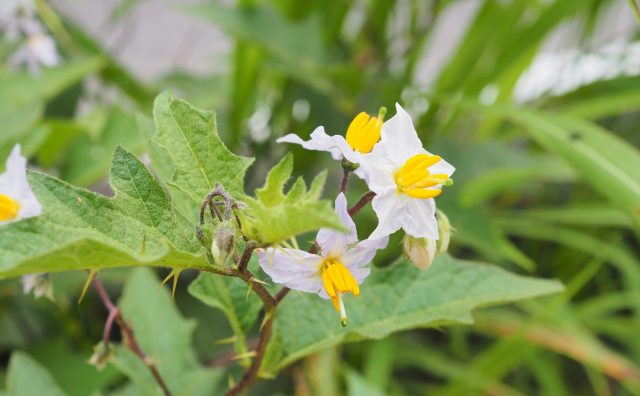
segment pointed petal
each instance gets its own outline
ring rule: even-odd
[[[382,128],[380,144],[376,146],[377,149],[385,152],[387,158],[396,159],[397,165],[401,166],[407,159],[414,155],[424,151],[422,144],[413,125],[410,115],[396,102],[396,115],[384,123]]]
[[[373,198],[372,205],[374,210],[378,218],[378,225],[371,235],[370,234],[369,239],[379,239],[389,235],[401,228],[403,224],[404,210],[407,200],[406,196],[403,194],[399,194],[394,190]]]
[[[295,134],[289,134],[277,139],[277,143],[288,143],[299,144],[308,150],[323,151],[330,152],[333,158],[337,160],[341,159],[344,157],[350,161],[355,163],[359,162],[360,155],[352,150],[343,136],[339,135],[328,136],[325,132],[324,127],[320,126],[313,131],[310,136],[310,140],[305,141]]]
[[[278,283],[295,290],[313,293],[317,293],[323,288],[319,267],[322,261],[322,257],[308,253],[304,251],[295,249],[281,249],[269,248],[267,249],[257,249],[258,255],[259,265],[266,274],[270,276],[274,283]]]
[[[348,213],[347,202],[344,194],[340,193],[337,197],[335,203],[335,210],[341,221],[350,231],[347,234],[333,229],[325,228],[320,229],[317,235],[316,240],[321,248],[323,256],[339,256],[345,251],[347,246],[357,241],[357,234],[355,224]]]

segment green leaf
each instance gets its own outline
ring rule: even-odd
[[[635,223],[640,227],[640,162],[640,151],[613,134],[594,124],[578,118],[545,115],[512,107],[490,109],[523,126],[531,138],[548,150],[555,152],[571,164],[590,185],[613,203],[628,211]]]
[[[183,100],[174,98],[170,92],[165,92],[156,98],[154,105],[154,115],[157,131],[154,142],[165,150],[173,160],[175,171],[171,184],[190,196],[198,206],[207,194],[215,188],[216,183],[220,183],[228,192],[235,196],[243,193],[245,171],[252,163],[254,159],[236,155],[227,149],[217,133],[215,118],[213,113],[195,108]]]
[[[14,352],[11,357],[7,374],[7,387],[6,391],[8,396],[46,395],[51,396],[64,396],[65,394],[45,368],[25,353],[19,352]]]
[[[205,261],[202,249],[189,223],[175,212],[167,194],[140,161],[132,154],[119,147],[113,157],[110,181],[116,196],[111,198],[72,186],[55,178],[38,173],[29,173],[29,182],[44,210],[43,215],[0,227],[0,277],[14,276],[36,272],[51,272],[76,269],[97,269],[116,266],[151,265],[178,268],[184,268],[202,265]]]
[[[233,333],[237,337],[236,350],[239,353],[247,352],[246,343],[246,335],[254,323],[262,306],[260,299],[253,293],[248,293],[248,286],[241,280],[237,278],[222,277],[217,275],[205,273],[201,273],[195,281],[191,283],[188,289],[190,294],[204,303],[220,310],[224,313],[228,320]]]
[[[428,271],[420,271],[408,262],[400,261],[385,269],[374,269],[372,274],[361,286],[361,293],[358,299],[346,296],[345,302],[349,316],[349,325],[345,328],[341,327],[338,315],[330,302],[312,294],[292,293],[278,306],[273,339],[264,365],[265,375],[271,375],[296,360],[313,353],[340,343],[372,338],[379,339],[397,331],[459,323],[469,324],[473,322],[471,313],[474,308],[511,302],[561,291],[563,286],[557,281],[530,278],[512,274],[495,266],[461,260],[446,256],[440,256]]]
[[[192,347],[192,337],[195,326],[195,322],[183,318],[173,303],[167,289],[161,288],[159,282],[149,269],[140,268],[133,271],[126,284],[119,305],[124,319],[132,328],[140,347],[151,361],[155,363],[160,374],[173,394],[194,396],[214,394],[216,386],[220,379],[221,373],[218,369],[206,369],[198,363]],[[140,359],[124,346],[119,346],[116,351],[114,365],[131,379],[138,390],[137,394],[154,396],[158,394],[158,387],[148,367],[144,365]]]
[[[263,244],[275,244],[302,233],[325,227],[341,230],[345,229],[328,201],[319,199],[320,191],[326,177],[326,172],[320,173],[313,181],[308,192],[304,180],[298,178],[288,193],[284,193],[284,187],[290,177],[293,170],[293,155],[289,152],[269,173],[264,187],[256,190],[256,199],[245,195],[243,199],[248,207],[242,217],[242,224],[244,233]]]

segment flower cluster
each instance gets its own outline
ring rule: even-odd
[[[295,290],[319,294],[322,298],[330,298],[341,315],[341,323],[346,326],[346,315],[342,298],[343,292],[359,296],[359,285],[370,272],[368,265],[378,250],[386,247],[389,235],[401,229],[406,233],[408,239],[405,246],[409,256],[422,268],[427,268],[436,253],[436,242],[439,238],[438,223],[434,198],[442,193],[442,187],[452,184],[451,176],[456,169],[439,156],[430,153],[424,149],[408,113],[397,103],[395,116],[384,123],[385,108],[375,118],[363,113],[358,114],[348,128],[345,136],[326,134],[322,125],[313,131],[308,142],[293,134],[281,138],[277,141],[302,145],[305,149],[330,152],[333,158],[349,165],[346,169],[356,169],[354,173],[366,182],[374,197],[371,204],[378,218],[378,226],[366,240],[358,242],[355,225],[348,213],[345,195],[341,193],[336,200],[335,211],[349,231],[345,234],[324,228],[317,234],[316,243],[321,251],[317,254],[289,248],[268,248],[259,251],[259,261],[262,268],[274,281]]]
[[[0,7],[0,29],[9,40],[13,40],[24,39],[24,44],[10,57],[10,64],[17,66],[25,63],[30,72],[35,75],[39,72],[40,66],[51,67],[59,64],[59,56],[57,51],[55,42],[51,36],[46,33],[46,30],[37,18],[35,8],[31,0],[3,0],[3,4]]]

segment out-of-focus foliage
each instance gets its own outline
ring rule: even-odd
[[[14,44],[0,39],[0,159],[19,141],[33,165],[70,183],[110,194],[105,182],[113,151],[120,145],[112,171],[131,163],[146,177],[145,188],[162,196],[168,188],[176,206],[154,216],[179,230],[181,216],[192,215],[194,198],[181,193],[174,154],[188,147],[162,145],[162,133],[179,133],[177,109],[199,115],[201,128],[218,132],[230,150],[257,158],[245,177],[252,190],[262,185],[268,169],[288,150],[307,181],[329,166],[325,190],[338,190],[340,168],[325,155],[275,144],[275,138],[293,131],[304,136],[321,124],[331,133],[343,133],[354,114],[401,102],[413,115],[425,146],[456,166],[455,183],[437,201],[455,227],[450,254],[473,261],[441,259],[427,272],[405,269],[418,290],[397,289],[415,297],[403,302],[422,315],[420,325],[430,324],[428,309],[438,309],[438,298],[428,288],[434,282],[446,282],[453,290],[475,287],[463,274],[488,272],[479,284],[492,293],[490,280],[510,284],[520,296],[536,295],[535,286],[518,287],[519,279],[496,268],[476,267],[475,261],[492,261],[521,274],[562,280],[567,289],[559,295],[473,313],[477,325],[433,330],[416,329],[334,348],[336,336],[353,341],[388,335],[384,327],[369,329],[359,325],[379,326],[367,315],[378,288],[385,288],[384,268],[371,280],[371,294],[351,302],[351,333],[332,334],[332,320],[306,333],[310,308],[325,302],[313,298],[284,302],[280,321],[307,321],[287,329],[278,321],[271,361],[283,365],[308,351],[315,353],[281,372],[274,381],[259,383],[250,394],[374,395],[467,394],[633,395],[640,393],[640,260],[638,256],[640,232],[639,69],[602,74],[584,83],[522,99],[515,94],[550,37],[563,29],[580,56],[594,56],[592,38],[613,7],[632,13],[623,0],[473,1],[472,17],[459,39],[436,37],[440,25],[457,24],[460,1],[340,1],[250,0],[224,4],[212,2],[186,6],[176,1],[175,10],[224,29],[233,44],[227,56],[218,60],[226,71],[198,77],[178,71],[146,86],[115,62],[107,50],[55,9],[38,2],[42,17],[60,47],[61,66],[42,69],[38,76],[9,68],[8,59]],[[153,394],[146,369],[124,352],[105,371],[77,376],[102,333],[106,313],[91,290],[81,305],[75,304],[85,279],[82,273],[53,274],[56,304],[23,296],[16,280],[0,281],[0,347],[6,364],[2,374],[7,394],[92,394]],[[230,378],[238,378],[247,356],[234,362],[229,356],[249,349],[239,338],[255,336],[255,305],[225,280],[211,286],[204,275],[189,289],[203,304],[184,292],[192,274],[182,274],[174,303],[184,316],[198,318],[196,330],[178,314],[148,271],[101,271],[102,278],[115,295],[125,283],[122,310],[145,340],[144,348],[176,357],[158,364],[173,390],[207,394],[222,383],[221,370],[207,370],[198,362],[227,367]],[[78,268],[116,265],[121,257],[141,259],[138,247],[76,239],[74,230],[64,229],[51,238],[73,240],[80,247],[97,253],[92,264],[78,263]],[[43,194],[72,194],[95,210],[124,210],[133,217],[145,215],[132,207],[119,208],[123,193],[111,200],[78,190],[41,174],[32,174]],[[155,118],[173,118],[176,128],[155,132],[150,116],[155,95],[166,89],[218,114],[217,119],[165,94],[156,103]],[[171,258],[172,246],[158,230],[136,221],[132,230],[150,253],[155,245]],[[48,249],[50,241],[29,241],[52,265],[68,266],[63,252]],[[425,69],[425,60],[436,55],[438,41],[452,51],[439,70]],[[387,252],[376,259],[376,266],[388,266],[400,255],[401,244],[393,237]],[[0,236],[1,264],[9,252],[25,249],[24,241]],[[369,209],[358,214],[362,232],[372,230],[376,220]],[[250,160],[242,158],[231,175],[220,173],[216,177],[242,178]],[[147,153],[159,183],[131,153]],[[114,15],[123,15],[145,2],[124,0]],[[349,200],[354,201],[365,191],[362,183],[351,181]],[[502,299],[497,295],[465,303],[468,308]],[[621,42],[630,51],[638,45],[636,33]],[[73,216],[79,205],[46,216]],[[197,356],[174,348],[193,342]],[[197,241],[179,257],[199,254]],[[29,234],[28,224],[16,226]],[[240,186],[226,187],[241,194]]]

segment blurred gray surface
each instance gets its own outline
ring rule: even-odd
[[[116,20],[111,19],[112,11],[123,1],[119,0],[54,0],[53,3],[58,10],[79,24],[102,43],[120,62],[142,80],[149,82],[173,70],[180,70],[201,74],[224,71],[227,66],[227,57],[232,41],[218,28],[180,10],[180,7],[197,1],[142,0],[123,17]],[[636,22],[625,0],[618,0],[607,11],[596,27],[596,31],[589,43],[580,43],[577,38],[580,27],[578,22],[565,23],[547,39],[540,57],[559,56],[560,62],[535,62],[526,78],[533,78],[545,71],[537,68],[561,67],[562,59],[571,59],[565,55],[579,48],[597,52],[603,48],[619,47],[621,52],[626,52],[624,44],[628,42],[636,28]],[[433,34],[428,41],[426,55],[417,69],[417,80],[420,86],[428,86],[456,49],[456,44],[463,36],[481,0],[461,0],[448,7],[443,15],[438,18]],[[525,81],[522,85],[539,87],[537,82]],[[610,75],[613,71],[601,70],[602,74]],[[611,56],[610,51],[606,50],[604,56]],[[546,71],[546,75],[558,74],[553,72]],[[571,78],[576,72],[567,73]],[[526,92],[518,94],[526,97]],[[593,74],[593,67],[588,72]]]

